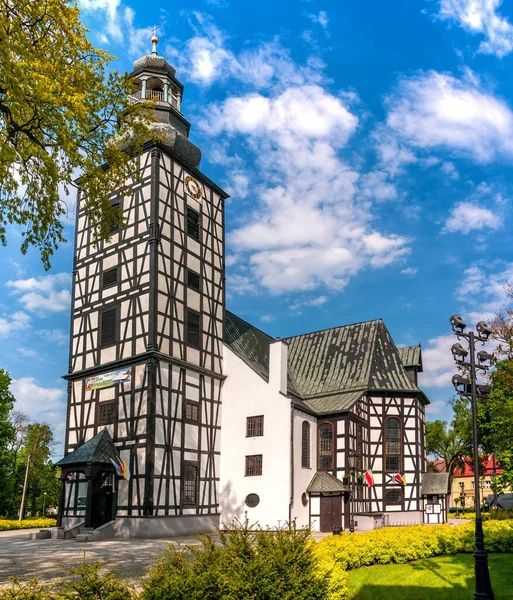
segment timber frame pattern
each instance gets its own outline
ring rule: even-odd
[[[218,488],[219,474],[223,323],[225,302],[224,251],[224,201],[227,195],[192,166],[186,166],[174,151],[159,144],[147,143],[141,156],[135,157],[130,196],[119,199],[126,224],[107,242],[100,241],[95,248],[79,191],[74,263],[68,384],[68,408],[65,453],[69,453],[106,427],[122,459],[127,461],[132,478],[119,480],[117,487],[117,516],[170,516],[186,514],[217,514],[219,510]],[[103,389],[86,391],[86,377],[128,367],[132,368],[130,381]],[[116,343],[103,349],[100,344],[101,311],[117,306]],[[196,503],[184,506],[181,477],[183,464],[197,466]],[[200,348],[187,345],[185,335],[187,308],[201,313]],[[187,235],[185,218],[187,206],[200,213],[200,242]],[[78,505],[78,484],[67,494],[63,517],[81,516],[83,508]],[[110,423],[98,423],[98,405],[114,401],[114,414]],[[185,422],[185,399],[199,404],[197,423]],[[202,190],[198,200],[189,195],[184,185],[185,177],[193,177]],[[102,287],[103,271],[118,268],[117,283]],[[200,291],[187,287],[187,268],[200,276]]]

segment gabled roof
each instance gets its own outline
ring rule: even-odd
[[[425,403],[429,401],[408,375],[403,365],[400,354],[382,319],[352,324],[282,339],[288,346],[288,393],[301,400],[307,408],[319,415],[347,411],[365,394],[371,392],[402,392],[419,394]],[[224,343],[240,358],[264,379],[269,380],[269,345],[275,339],[230,312],[226,310]]]
[[[284,339],[289,344],[288,355],[289,373],[298,394],[304,399],[331,394],[359,391],[397,391],[420,392],[419,388],[410,380],[403,366],[397,349],[383,321],[379,319],[315,332]]]
[[[90,464],[105,464],[112,466],[111,459],[116,461],[119,460],[119,455],[115,447],[111,437],[107,429],[105,428],[92,438],[77,448],[72,452],[56,463],[59,466],[64,466]]]
[[[398,348],[399,354],[401,358],[402,363],[405,368],[410,367],[417,367],[418,371],[421,372],[423,371],[422,360],[421,348],[420,344],[415,346],[405,347]]]
[[[435,494],[441,496],[449,493],[449,473],[422,473],[422,487],[420,491],[420,496],[426,496],[429,494]]]
[[[224,342],[232,351],[263,378],[268,382],[269,376],[269,345],[274,339],[229,311],[225,311],[224,330]]]
[[[349,491],[349,486],[347,486],[333,475],[326,471],[320,471],[316,472],[307,488],[306,492],[325,493],[342,492]]]

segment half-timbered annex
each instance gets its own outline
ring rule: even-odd
[[[111,228],[111,240],[95,245],[80,191],[78,195],[73,278],[65,455],[61,462],[62,490],[59,509],[60,526],[69,530],[92,527],[100,537],[155,537],[209,531],[247,513],[250,521],[273,527],[290,520],[322,530],[378,527],[388,519],[399,522],[422,522],[421,477],[425,467],[424,410],[428,400],[418,387],[417,374],[423,370],[420,347],[398,349],[381,319],[275,340],[225,309],[224,240],[224,192],[198,169],[202,152],[188,139],[190,125],[181,112],[183,87],[175,76],[175,69],[157,53],[155,36],[152,54],[135,61],[133,75],[139,82],[131,100],[153,99],[159,140],[146,143],[142,154],[134,158],[130,194],[114,194],[111,201],[123,212],[124,226]],[[363,474],[372,485],[363,485]]]
[[[425,463],[425,407],[429,401],[417,385],[417,373],[422,370],[420,346],[398,349],[382,320],[371,321],[275,340],[226,310],[223,397],[222,441],[227,440],[240,451],[221,455],[222,521],[228,522],[247,511],[249,519],[271,526],[280,521],[295,519],[298,525],[328,531],[338,528],[374,528],[387,523],[419,523],[423,521],[421,486]]]

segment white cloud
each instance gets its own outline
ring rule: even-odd
[[[419,376],[421,387],[443,387],[452,385],[451,378],[457,371],[452,354],[450,349],[457,340],[453,334],[447,334],[429,340],[427,348],[423,348],[422,352],[423,362],[423,373]]]
[[[11,315],[5,315],[0,318],[0,337],[8,337],[14,332],[29,328],[30,316],[26,314],[21,311],[18,311]]]
[[[479,52],[495,55],[500,58],[510,53],[513,49],[513,26],[507,19],[498,14],[497,9],[502,5],[502,0],[441,0],[438,15],[440,19],[454,22],[466,31],[473,34],[481,34],[485,36],[479,47]]]
[[[460,177],[458,172],[453,162],[449,161],[447,161],[442,164],[441,168],[440,168],[443,174],[447,176],[449,180],[454,181],[458,180]]]
[[[305,307],[318,307],[322,306],[328,302],[328,297],[322,295],[317,297],[305,300],[300,300],[295,302],[289,306],[290,310],[297,312],[300,308]]]
[[[18,353],[25,357],[30,358],[38,356],[38,354],[35,350],[21,347],[17,349]]]
[[[444,229],[445,232],[460,232],[467,235],[470,231],[489,229],[494,230],[502,227],[502,219],[498,214],[489,209],[479,206],[473,202],[459,202],[451,211],[450,215],[446,221]]]
[[[69,289],[71,285],[71,275],[67,273],[59,273],[54,275],[47,275],[36,278],[22,279],[13,281],[9,280],[6,285],[12,289],[12,293],[18,296],[18,300],[28,312],[36,312],[41,314],[50,313],[61,312],[69,310],[71,299]]]
[[[11,390],[16,400],[15,409],[25,414],[32,420],[45,422],[54,425],[64,427],[65,423],[65,412],[66,402],[64,384],[62,388],[47,388],[40,386],[33,377],[23,377],[12,381]]]
[[[123,41],[122,25],[122,21],[119,9],[121,3],[120,0],[79,0],[78,5],[82,12],[96,15],[100,13],[104,19],[104,24],[103,39],[107,42],[111,40],[117,42]]]
[[[269,323],[273,322],[276,320],[274,316],[270,315],[264,315],[260,317],[260,319],[262,322]]]
[[[171,56],[179,69],[189,80],[202,85],[209,85],[215,81],[222,81],[228,78],[233,78],[261,89],[276,86],[283,88],[290,85],[300,85],[306,82],[317,83],[324,80],[319,59],[313,56],[308,58],[304,65],[298,65],[292,59],[289,51],[282,46],[277,38],[271,41],[262,42],[258,46],[236,53],[230,48],[228,38],[214,23],[210,16],[199,12],[194,12],[190,24],[196,34],[181,48],[166,46],[164,52],[167,56]]]
[[[323,29],[327,30],[329,23],[329,19],[326,11],[318,11],[320,12],[316,14],[308,13],[306,16],[314,23],[320,25]]]
[[[432,401],[429,405],[426,406],[426,414],[429,415],[440,415],[440,413],[446,409],[448,404],[447,401],[437,400],[436,401]]]
[[[413,268],[409,267],[401,270],[400,273],[407,276],[413,276],[417,274],[418,270],[418,268]]]
[[[443,149],[451,151],[457,155],[468,156],[479,162],[485,163],[502,156],[511,158],[513,154],[513,113],[503,101],[480,89],[472,78],[458,79],[449,74],[431,71],[419,73],[415,76],[401,80],[395,93],[389,96],[386,101],[388,112],[386,122],[390,135],[396,136],[399,142],[418,149]]]
[[[43,337],[48,341],[53,342],[59,345],[65,345],[69,342],[69,337],[68,333],[61,329],[45,329],[41,330],[36,330],[34,333]]]

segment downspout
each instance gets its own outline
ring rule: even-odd
[[[292,522],[292,508],[294,500],[294,426],[294,411],[293,404],[291,401],[290,406],[291,410],[290,431],[290,449],[291,453],[290,460],[290,492],[289,515],[289,524],[293,523]]]

